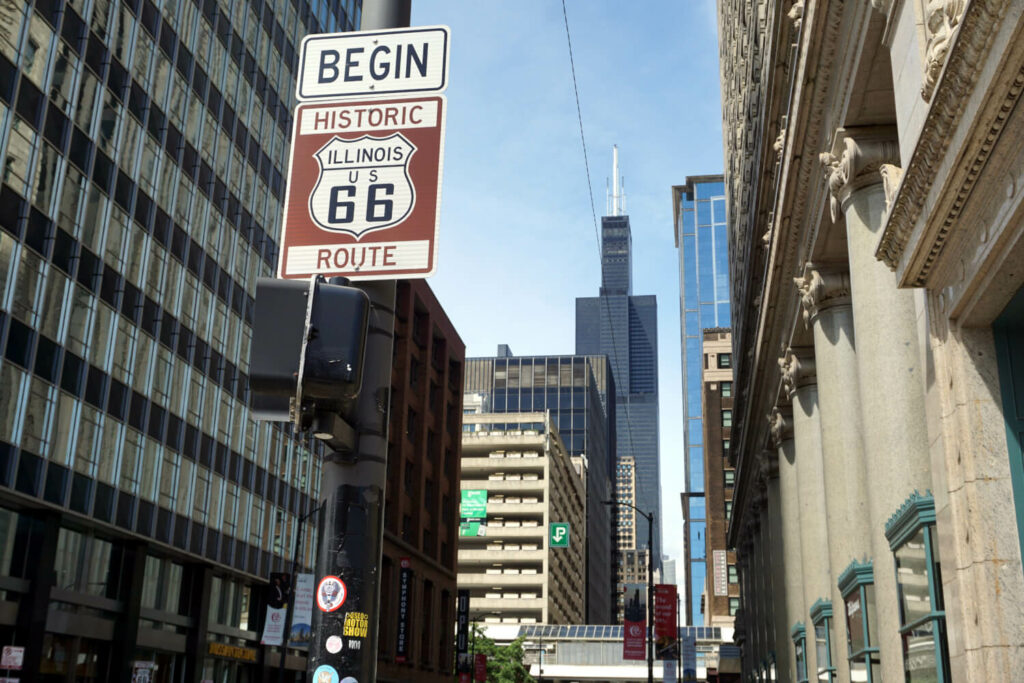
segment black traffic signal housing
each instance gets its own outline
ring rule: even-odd
[[[293,421],[302,429],[309,428],[316,413],[339,412],[358,395],[361,384],[370,308],[369,297],[359,288],[325,282],[319,278],[308,280],[291,280],[260,278],[257,283],[250,367],[250,385],[253,395],[252,411],[256,419]]]

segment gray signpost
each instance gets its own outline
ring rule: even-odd
[[[256,318],[268,334],[253,341],[253,365],[266,371],[252,385],[260,419],[292,420],[299,429],[309,429],[329,447],[322,466],[312,632],[308,661],[310,680],[375,682],[383,531],[396,277],[427,277],[435,271],[445,104],[440,92],[447,85],[448,27],[389,31],[409,26],[410,0],[365,0],[360,32],[307,37],[304,41],[297,93],[302,102],[296,112],[278,276],[292,280],[261,280],[257,293]],[[332,346],[323,336],[326,329],[338,330],[338,316],[323,308],[333,301],[351,302],[350,310],[360,310],[359,297],[367,302],[362,345],[354,340]],[[344,390],[332,396],[332,377],[341,377]],[[286,321],[297,321],[298,337],[286,326]],[[369,159],[374,168],[354,164],[359,159]]]

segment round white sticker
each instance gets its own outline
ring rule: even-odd
[[[317,604],[322,611],[331,612],[340,608],[345,601],[347,594],[346,587],[343,581],[337,576],[329,575],[323,578],[320,582],[317,589]]]
[[[325,645],[327,651],[332,654],[338,653],[342,647],[342,640],[339,636],[333,635],[327,638]]]

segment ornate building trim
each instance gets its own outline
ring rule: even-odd
[[[976,85],[994,37],[1008,8],[1008,3],[997,0],[972,0],[965,10],[947,60],[947,66],[936,88],[919,140],[907,165],[890,209],[888,219],[875,255],[893,270],[898,270],[935,180],[935,170],[939,168]],[[1021,69],[1001,102],[990,104],[996,112],[988,131],[972,158],[966,155],[958,165],[961,178],[958,188],[950,188],[953,202],[931,241],[932,245],[922,263],[911,273],[901,276],[903,286],[923,286],[944,245],[951,228],[967,200],[996,140],[1024,85],[1024,69]]]
[[[787,406],[780,408],[776,405],[767,417],[769,424],[770,437],[773,445],[776,450],[780,448],[785,441],[793,439],[792,406]]]
[[[851,293],[849,274],[845,272],[830,269],[820,268],[811,263],[807,263],[804,268],[802,277],[793,278],[799,292],[805,325],[810,326],[821,312],[836,305],[849,305]]]
[[[833,151],[821,153],[818,158],[826,167],[826,179],[831,196],[830,207],[832,221],[837,222],[842,204],[858,189],[882,182],[881,167],[899,162],[899,149],[894,129],[887,127],[861,129],[837,129]]]
[[[790,398],[800,388],[811,385],[816,384],[816,373],[813,352],[810,348],[791,348],[786,349],[785,355],[778,362],[782,375],[782,381],[783,389]]]
[[[943,67],[955,34],[967,4],[966,0],[928,0],[925,7],[925,27],[927,38],[921,93],[922,99],[926,102],[930,101]]]

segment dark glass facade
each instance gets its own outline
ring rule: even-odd
[[[607,356],[616,388],[615,402],[616,458],[630,457],[634,458],[636,481],[636,506],[645,512],[653,512],[655,516],[653,551],[655,567],[661,567],[661,530],[659,440],[657,338],[657,307],[654,295],[632,296],[629,216],[607,216],[602,218],[602,286],[600,296],[576,299],[576,350],[578,354]],[[645,523],[636,528],[636,547],[648,547],[648,532]]]
[[[609,464],[615,437],[615,404],[607,399],[614,394],[614,384],[606,356],[554,356],[514,357],[505,345],[499,348],[499,358],[467,358],[464,386],[465,394],[480,394],[482,412],[501,413],[549,411],[570,456],[584,458],[587,465],[586,494],[587,591],[586,606],[586,623],[599,624],[612,623],[613,590],[612,569],[612,533],[609,509],[601,503],[611,499],[612,481]]]
[[[157,661],[156,680],[252,680],[259,664],[272,664],[277,655],[259,647],[263,599],[261,587],[271,571],[289,570],[301,517],[313,506],[319,478],[314,443],[284,426],[253,422],[249,415],[247,374],[256,277],[271,274],[277,253],[299,42],[305,33],[354,29],[359,23],[360,1],[254,0],[41,0],[0,3],[0,314],[0,542],[4,608],[0,617],[2,643],[26,645],[26,671],[42,671],[55,680],[129,680],[131,660]],[[303,563],[308,562],[313,534],[308,525],[301,538]]]
[[[684,546],[688,555],[686,559],[686,610],[692,625],[701,625],[700,595],[706,580],[704,552],[707,526],[706,505],[704,498],[704,449],[702,415],[702,389],[703,329],[726,328],[731,326],[729,295],[728,244],[723,176],[688,177],[686,185],[674,188],[676,225],[675,229],[680,261],[680,297],[682,349],[685,464],[686,490],[684,494]]]

